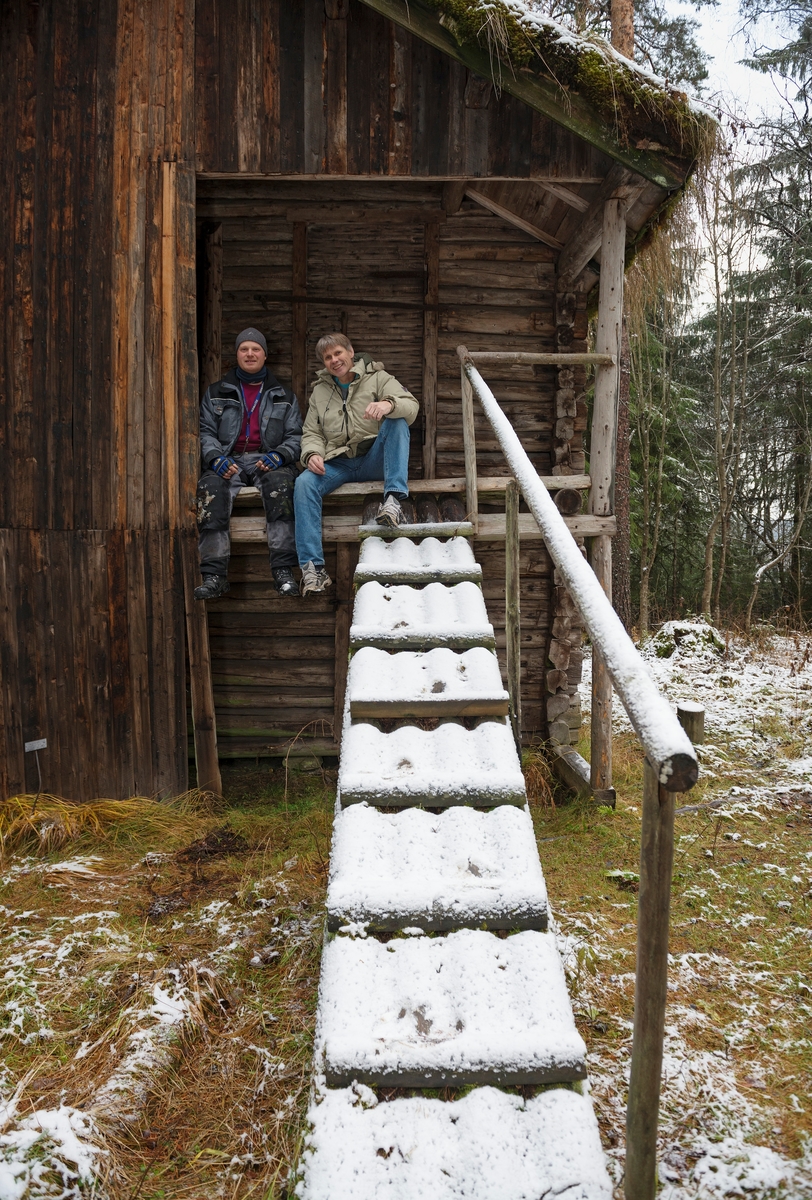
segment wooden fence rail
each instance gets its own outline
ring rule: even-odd
[[[523,448],[518,437],[464,346],[458,347],[463,383],[463,412],[474,397],[482,407],[555,564],[583,618],[594,649],[598,651],[645,751],[645,769],[641,836],[635,1007],[631,1073],[627,1111],[627,1149],[625,1189],[626,1200],[653,1200],[656,1190],[656,1144],[667,987],[668,935],[673,837],[674,793],[689,790],[697,780],[698,766],[692,745],[667,701],[659,692],[644,663],[612,607],[595,573],[584,559],[570,531]],[[476,467],[467,465],[466,478],[472,475],[471,489],[476,496]]]

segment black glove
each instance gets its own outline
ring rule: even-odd
[[[220,477],[225,477],[229,471],[230,467],[234,465],[234,459],[226,456],[219,456],[212,461],[209,468],[216,472]]]

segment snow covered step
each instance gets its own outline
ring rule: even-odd
[[[420,936],[381,943],[374,938],[332,937],[323,951],[316,1035],[316,1069],[324,1071],[329,1086],[347,1086],[355,1080],[374,1086],[438,1087],[471,1084],[523,1085],[572,1081],[585,1078],[585,1047],[574,1023],[561,962],[552,934],[526,930],[503,939],[486,931],[464,930],[441,937]]]
[[[542,1197],[565,1200],[611,1200],[612,1192],[591,1100],[561,1087],[527,1100],[484,1086],[453,1102],[413,1097],[379,1103],[370,1089],[358,1086],[318,1094],[308,1113],[311,1127],[303,1158],[304,1178],[296,1193],[303,1200],[335,1200],[338,1196],[359,1200],[376,1200],[385,1195],[397,1200],[535,1200]]]
[[[460,806],[437,815],[411,808],[391,815],[362,804],[349,806],[337,816],[334,825],[327,896],[328,930],[335,931],[349,923],[361,923],[378,932],[414,927],[429,930],[447,930],[465,927],[499,929],[547,929],[547,895],[529,811],[506,804],[487,813]]]
[[[419,543],[405,538],[398,538],[388,542],[378,537],[370,537],[363,543],[354,577],[356,586],[375,579],[382,583],[414,584],[434,581],[445,583],[454,583],[466,580],[478,582],[482,579],[482,567],[475,561],[471,545],[465,538],[456,537],[442,543],[435,537],[428,537]]]
[[[345,724],[339,770],[339,792],[342,805],[366,801],[370,804],[387,807],[468,805],[491,807],[507,803],[524,805],[526,797],[525,784],[510,728],[505,720],[483,721],[472,731],[453,723],[444,724],[431,731],[406,726],[387,734],[366,723]]]
[[[497,658],[492,650],[479,646],[459,654],[443,646],[424,653],[407,651],[392,654],[366,645],[354,655],[349,666],[348,687],[351,716],[355,719],[366,717],[398,717],[412,715],[474,716],[478,715],[505,716],[509,707],[509,696],[503,686]]]
[[[352,647],[370,645],[385,649],[429,649],[436,646],[464,649],[479,645],[495,648],[494,630],[488,619],[482,592],[474,582],[466,581],[449,587],[437,582],[429,584],[421,590],[406,586],[384,587],[376,581],[362,584],[356,595],[350,638]]]

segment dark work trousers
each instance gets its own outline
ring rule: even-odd
[[[200,569],[202,575],[227,576],[230,553],[229,525],[234,499],[242,486],[254,486],[260,490],[266,517],[268,549],[272,568],[293,567],[297,564],[294,531],[293,494],[296,470],[288,466],[266,472],[257,469],[256,464],[262,454],[253,452],[233,457],[240,471],[227,480],[211,470],[204,471],[198,483],[197,494]]]

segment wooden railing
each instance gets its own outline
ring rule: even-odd
[[[692,745],[625,630],[594,571],[585,560],[571,532],[540,479],[511,424],[477,369],[476,362],[546,363],[561,358],[604,366],[615,364],[607,355],[472,354],[460,345],[461,376],[466,473],[466,501],[471,521],[477,523],[477,479],[473,400],[477,399],[500,445],[518,489],[506,491],[507,606],[518,598],[518,491],[522,495],[544,539],[548,551],[584,621],[595,654],[599,656],[639,738],[645,753],[642,819],[634,1023],[631,1071],[627,1111],[625,1193],[627,1200],[653,1200],[656,1190],[656,1148],[667,987],[669,909],[673,853],[674,795],[692,788],[699,771]],[[517,646],[511,667],[511,639],[508,635],[508,677],[515,688],[518,669]]]

